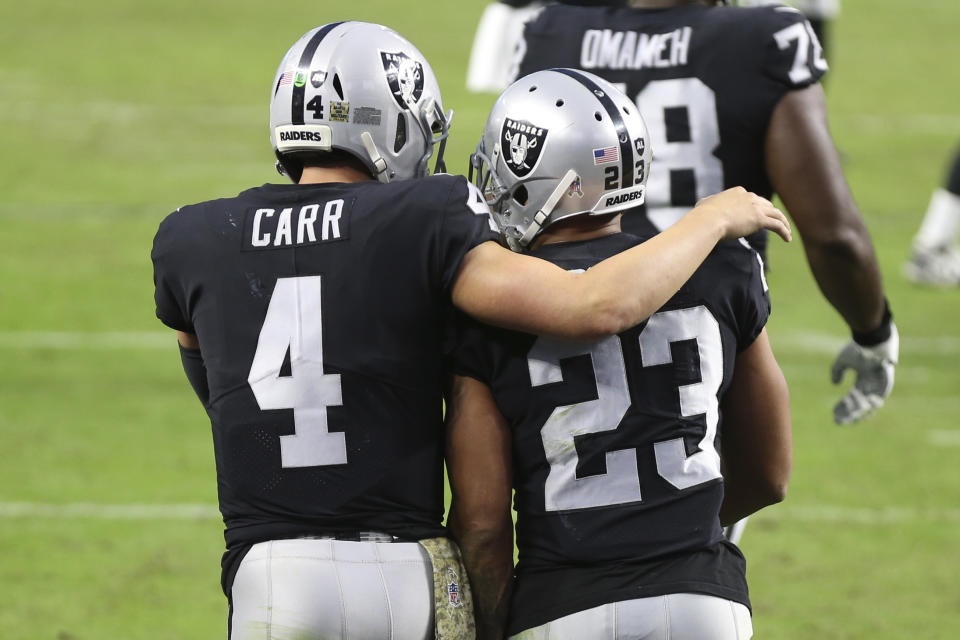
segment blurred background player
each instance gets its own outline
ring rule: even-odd
[[[913,241],[913,248],[911,258],[904,266],[904,273],[909,280],[919,284],[949,287],[960,285],[960,250],[957,245],[958,233],[960,233],[960,149],[955,156],[944,188],[935,189],[921,226]]]
[[[502,92],[512,81],[511,71],[511,63],[516,53],[516,49],[521,40],[524,23],[549,3],[543,0],[501,0],[487,5],[478,25],[471,51],[468,67],[466,84],[468,89],[475,92]],[[585,6],[624,6],[628,0],[568,0],[562,4]]]
[[[834,420],[842,425],[860,420],[879,408],[892,390],[900,341],[886,300],[872,241],[847,184],[829,131],[824,93],[819,81],[828,68],[817,39],[804,15],[786,6],[727,7],[711,0],[634,0],[629,7],[601,9],[555,5],[547,7],[526,25],[517,76],[552,67],[575,67],[594,72],[622,89],[639,105],[657,154],[657,164],[650,177],[644,215],[625,216],[624,229],[641,235],[668,228],[691,202],[734,184],[768,197],[777,192],[797,225],[811,270],[823,294],[850,327],[853,339],[842,349],[830,373],[835,384],[841,382],[845,369],[857,371],[854,386],[834,407]],[[765,234],[749,238],[762,256],[765,252]],[[613,180],[623,169],[613,162],[605,169]]]
[[[448,397],[448,466],[453,494],[451,527],[461,544],[477,602],[481,631],[495,638],[509,606],[509,634],[525,638],[648,638],[683,640],[741,639],[752,636],[743,555],[722,536],[721,526],[783,498],[792,464],[788,390],[765,333],[770,301],[757,252],[742,240],[719,244],[684,287],[648,321],[601,341],[571,342],[494,329],[464,320],[449,367],[455,374]],[[652,153],[647,131],[632,101],[599,77],[567,68],[529,74],[508,89],[494,105],[472,163],[479,186],[492,202],[496,219],[512,247],[570,270],[584,270],[647,239],[620,232],[620,214],[642,203]],[[509,598],[512,562],[511,479],[515,482],[519,559],[511,602]],[[613,183],[604,169],[618,161],[595,162],[597,149],[612,159],[612,148],[629,161],[630,173]],[[533,153],[525,153],[520,131],[538,131]]]
[[[517,52],[517,47],[522,37],[523,25],[545,6],[551,3],[541,0],[501,0],[487,5],[477,29],[471,51],[466,82],[468,90],[476,92],[500,92],[508,86],[514,77],[510,64]],[[823,49],[825,58],[829,59],[830,22],[840,13],[840,0],[787,0],[783,3],[776,0],[735,0],[726,3],[742,6],[757,6],[777,4],[790,4],[800,10],[809,21]],[[631,0],[567,0],[559,3],[583,6],[626,6]]]
[[[770,225],[789,237],[785,218],[766,201],[736,189],[704,203],[671,235],[617,256],[580,276],[504,249],[482,194],[462,177],[428,174],[431,157],[440,171],[449,122],[433,70],[415,46],[385,26],[352,21],[329,24],[310,30],[287,51],[271,84],[270,134],[279,169],[296,184],[267,184],[228,198],[183,207],[160,223],[152,251],[157,317],[177,331],[184,369],[212,422],[220,507],[226,527],[222,585],[230,603],[230,638],[388,638],[419,640],[433,636],[434,614],[445,637],[470,638],[469,600],[458,558],[442,527],[442,324],[454,306],[493,324],[582,340],[615,333],[649,316],[676,292],[720,238]]]

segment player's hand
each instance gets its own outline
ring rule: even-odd
[[[763,229],[767,229],[776,233],[784,240],[788,242],[792,239],[791,227],[785,215],[768,200],[741,187],[735,187],[700,200],[694,210],[714,217],[722,222],[724,238],[731,239],[742,237]]]
[[[853,369],[856,373],[856,378],[853,388],[834,406],[834,421],[841,425],[854,423],[868,416],[883,405],[892,390],[894,383],[895,366],[898,362],[899,348],[899,337],[895,324],[891,323],[891,335],[886,341],[876,345],[867,347],[858,344],[852,340],[842,349],[831,369],[831,377],[834,384],[840,384],[846,370]]]

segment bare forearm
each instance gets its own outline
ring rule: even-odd
[[[749,482],[742,482],[725,474],[724,481],[724,497],[720,511],[720,520],[723,527],[729,526],[746,517],[768,506],[782,501],[785,494],[785,488],[783,495],[767,491],[760,491],[757,484]]]
[[[512,523],[507,523],[500,530],[492,532],[461,532],[458,536],[461,551],[468,573],[475,606],[478,636],[480,640],[499,640],[504,634],[509,605],[513,572],[513,556]]]
[[[516,330],[575,340],[590,340],[618,333],[640,323],[651,315],[679,290],[721,238],[736,238],[761,228],[770,229],[788,241],[792,235],[786,217],[766,200],[739,188],[733,188],[705,199],[675,225],[647,242],[602,261],[585,273],[573,274],[542,260],[510,253],[490,242],[472,249],[465,258],[452,291],[454,304],[478,319],[490,324]]]
[[[603,333],[618,333],[637,324],[651,315],[670,299],[689,278],[723,236],[723,227],[719,220],[695,212],[685,216],[673,226],[640,245],[604,261],[583,274],[581,297],[572,300],[581,303],[570,309],[570,316],[576,318],[578,313],[607,318],[610,323]]]
[[[752,345],[738,355],[731,384],[723,398],[722,453],[722,468],[724,479],[724,498],[720,512],[721,521],[725,526],[767,506],[782,501],[785,497],[792,467],[792,437],[788,386],[770,347],[765,329]]]
[[[823,295],[854,331],[863,332],[875,329],[882,323],[884,308],[884,296],[882,282],[873,249],[868,237],[864,240],[857,238],[837,243],[807,243],[805,249],[812,272]]]
[[[470,579],[480,639],[501,638],[506,620],[513,566],[513,523],[510,510],[511,486],[511,446],[509,429],[486,384],[467,376],[451,376],[446,396],[448,411],[446,418],[447,435],[446,459],[452,495],[448,528],[458,543]]]

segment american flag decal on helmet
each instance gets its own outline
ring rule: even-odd
[[[613,146],[605,148],[593,150],[594,160],[594,164],[597,165],[620,161],[619,160],[619,150],[617,146]]]

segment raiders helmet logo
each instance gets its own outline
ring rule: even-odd
[[[548,133],[547,129],[532,124],[528,122],[506,118],[501,131],[501,145],[505,152],[502,156],[507,166],[517,177],[521,178],[529,174],[535,167],[540,157]]]
[[[381,57],[388,84],[398,105],[403,109],[409,109],[413,105],[418,102],[422,94],[424,86],[424,76],[422,64],[401,52],[393,53],[380,51]]]

